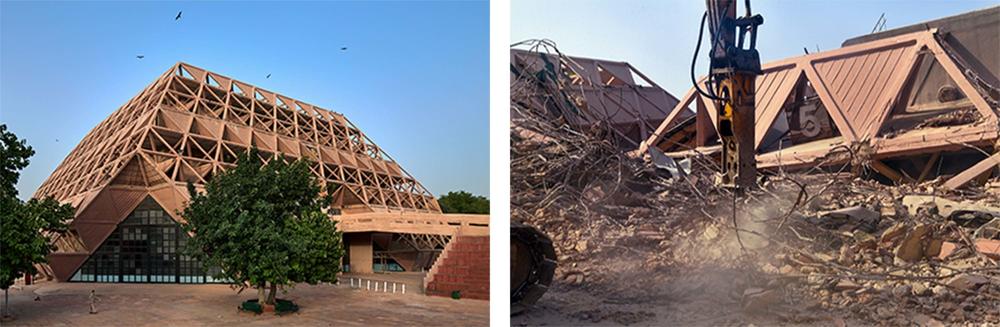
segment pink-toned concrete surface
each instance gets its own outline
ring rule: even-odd
[[[249,289],[240,294],[224,285],[55,283],[43,283],[10,290],[10,309],[16,319],[0,322],[4,326],[254,326],[418,326],[487,326],[489,322],[489,301],[465,299],[459,300],[413,294],[388,294],[349,289],[345,286],[323,285],[299,285],[279,297],[292,300],[300,305],[300,313],[281,316],[266,314],[257,315],[237,312],[237,306],[241,301],[256,297],[255,290]],[[89,314],[88,294],[93,288],[100,299],[97,314]],[[33,301],[39,295],[41,301]]]

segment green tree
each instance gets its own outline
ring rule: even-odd
[[[29,165],[30,157],[34,155],[34,151],[31,147],[27,145],[25,140],[18,139],[16,135],[8,131],[6,124],[0,124],[0,196],[7,197],[17,197],[17,192],[15,186],[19,178],[20,171]]]
[[[263,164],[255,149],[239,156],[236,166],[212,178],[205,187],[205,193],[199,193],[189,184],[190,202],[183,212],[185,230],[192,234],[187,251],[206,265],[221,268],[221,273],[215,277],[228,279],[241,290],[248,285],[258,289],[258,303],[274,304],[277,287],[302,282],[312,284],[335,281],[343,254],[342,237],[333,220],[325,213],[331,200],[329,195],[321,196],[321,189],[305,160],[289,161],[282,157]],[[270,293],[265,297],[265,291],[269,285]]]
[[[438,202],[441,208],[444,213],[460,213],[483,214],[489,214],[489,200],[483,196],[477,196],[465,191],[458,191],[456,192],[450,192],[445,195],[438,198]]]
[[[17,198],[16,184],[19,178],[20,170],[27,166],[34,151],[26,142],[7,130],[6,125],[0,124],[0,289],[4,290],[5,296],[3,316],[8,316],[7,299],[8,290],[19,276],[36,273],[35,264],[46,262],[46,257],[54,248],[46,234],[51,233],[64,233],[67,229],[65,221],[73,217],[75,211],[71,205],[60,203],[49,197],[42,200],[32,199],[25,203]]]

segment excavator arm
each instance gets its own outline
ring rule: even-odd
[[[754,185],[756,173],[754,115],[755,117],[755,84],[756,76],[761,74],[759,54],[756,49],[757,29],[763,22],[762,15],[751,15],[750,0],[745,1],[745,15],[737,18],[737,0],[706,0],[707,9],[706,14],[711,44],[710,51],[710,73],[707,80],[708,91],[701,91],[701,86],[696,84],[698,91],[715,102],[718,113],[717,130],[720,136],[722,148],[722,161],[721,184],[741,189]],[[706,24],[706,19],[702,19],[702,24]]]

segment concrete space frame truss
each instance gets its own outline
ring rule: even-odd
[[[420,251],[430,251],[444,248],[450,240],[451,236],[447,235],[421,234],[412,234],[406,233],[404,234],[400,234],[400,240],[409,245],[413,248]]]
[[[192,182],[199,185],[221,171],[234,165],[237,154],[256,146],[265,161],[280,154],[294,158],[305,158],[313,161],[312,170],[322,184],[331,183],[342,186],[335,192],[336,206],[345,211],[390,211],[397,210],[439,213],[440,209],[431,194],[356,127],[342,115],[183,63],[179,63],[89,133],[39,189],[35,196],[50,196],[79,205],[88,196],[109,183],[137,186]]]

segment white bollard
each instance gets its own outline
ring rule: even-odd
[[[354,286],[354,280],[352,276],[350,279],[349,277],[350,281],[350,286],[353,290]]]
[[[383,286],[383,292],[387,292],[387,281],[384,281]]]
[[[367,281],[366,282],[366,288],[367,290],[371,290],[371,281],[369,280]]]
[[[405,284],[403,284],[402,287],[402,294],[405,294],[406,288]]]
[[[397,287],[396,283],[393,283],[393,288],[392,293],[394,293],[395,295],[396,291],[396,287]]]

